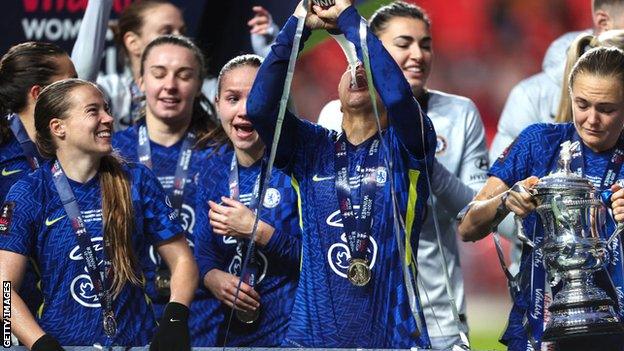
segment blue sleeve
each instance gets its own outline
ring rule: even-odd
[[[199,268],[200,286],[204,287],[203,278],[211,269],[222,269],[225,265],[225,261],[223,255],[219,254],[218,245],[216,241],[220,236],[213,234],[213,230],[209,222],[208,213],[209,211],[208,200],[214,200],[215,195],[210,194],[216,191],[217,188],[215,180],[218,178],[213,176],[212,171],[210,175],[203,172],[199,176],[198,189],[196,193],[196,223],[194,233],[195,238],[194,249],[194,254]]]
[[[367,31],[366,42],[368,48],[374,85],[386,108],[388,115],[390,127],[395,129],[400,141],[410,153],[421,160],[424,156],[435,151],[435,131],[429,118],[423,113],[399,67],[376,36],[370,32],[366,26]],[[360,23],[364,21],[352,5],[342,12],[338,19],[338,27],[344,34],[347,39],[354,44],[359,58],[362,62],[362,50],[359,31]],[[425,141],[423,141],[423,127],[421,123],[421,112],[423,117]]]
[[[261,66],[258,72],[247,100],[247,115],[254,125],[264,143],[270,150],[276,125],[280,102],[286,77],[289,60],[297,25],[297,18],[293,16],[289,18],[277,37],[276,42],[271,46],[271,50]],[[298,130],[303,123],[287,109],[282,130],[282,134],[278,145],[275,164],[282,169],[289,164],[299,134]],[[303,44],[311,33],[305,26],[299,50],[303,49]]]
[[[284,232],[279,228],[275,228],[273,235],[267,244],[264,248],[264,251],[280,259],[280,262],[287,264],[299,266],[301,258],[301,238],[289,233]]]
[[[534,165],[532,146],[535,144],[538,148],[540,144],[539,136],[544,129],[538,124],[527,127],[522,131],[518,137],[507,147],[497,159],[489,170],[488,175],[498,177],[509,187],[513,186],[517,182],[525,179],[531,176],[531,165]]]
[[[35,240],[39,227],[36,219],[42,205],[37,199],[38,192],[33,188],[32,183],[24,181],[19,181],[11,187],[11,188],[5,199],[5,201],[0,209],[0,250],[5,250],[10,251],[27,256],[31,256],[35,249]]]
[[[154,245],[172,238],[177,235],[182,234],[183,230],[178,221],[177,216],[174,210],[171,206],[170,201],[156,176],[145,166],[138,164],[133,165],[140,171],[140,200],[142,207],[145,233],[151,236],[151,240]]]

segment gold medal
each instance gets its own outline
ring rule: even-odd
[[[347,274],[348,279],[353,285],[358,286],[365,286],[370,281],[371,277],[371,271],[368,265],[367,260],[363,259],[350,259]]]

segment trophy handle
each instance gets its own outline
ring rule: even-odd
[[[623,231],[624,233],[624,223],[618,223],[616,230],[615,230],[607,241],[606,244],[607,248]]]
[[[514,220],[516,227],[516,235],[520,241],[529,246],[532,248],[535,248],[535,243],[526,236],[524,230],[522,218],[517,215],[514,215]]]

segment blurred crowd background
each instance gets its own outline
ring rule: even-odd
[[[590,0],[406,0],[424,7],[431,16],[434,52],[434,66],[428,87],[469,97],[476,103],[482,115],[489,145],[495,133],[498,119],[510,90],[517,82],[541,70],[543,56],[550,42],[565,32],[589,28],[591,24]],[[188,27],[188,33],[203,49],[208,59],[209,75],[215,75],[226,61],[241,53],[251,52],[247,22],[253,15],[251,7],[259,4],[270,11],[276,24],[280,27],[292,12],[297,0],[172,0],[183,10]],[[504,349],[495,341],[503,330],[510,304],[504,277],[498,264],[492,240],[488,239],[477,243],[461,244],[463,269],[466,285],[469,310],[468,315],[474,349]],[[88,0],[11,0],[3,2],[4,11],[0,13],[2,28],[0,47],[3,53],[13,44],[30,40],[55,42],[70,51]],[[340,76],[346,67],[346,61],[338,45],[326,35],[315,34],[308,42],[304,52],[297,65],[292,94],[298,113],[314,122],[325,103],[337,97],[336,87]],[[101,69],[108,71],[117,69],[116,51],[109,32],[107,51]],[[362,14],[367,16],[388,0],[360,0],[355,2]],[[114,0],[113,19],[132,0]]]

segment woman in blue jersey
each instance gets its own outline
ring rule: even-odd
[[[143,346],[152,340],[152,350],[189,349],[189,340],[187,319],[197,277],[197,267],[164,192],[152,173],[142,166],[124,163],[111,153],[112,117],[107,113],[103,93],[91,83],[76,78],[53,83],[40,92],[34,114],[38,149],[47,160],[39,169],[18,181],[11,189],[3,204],[0,243],[0,275],[18,287],[29,256],[34,258],[41,272],[44,304],[36,317],[29,313],[19,295],[12,291],[12,328],[22,343],[32,350],[61,350],[61,345],[114,345]],[[142,273],[137,257],[149,243],[154,243],[172,271],[171,298],[160,325],[152,338],[155,321],[143,292]]]
[[[484,128],[476,105],[468,98],[427,88],[428,78],[433,68],[434,54],[430,20],[426,12],[416,5],[400,1],[395,1],[377,9],[370,19],[369,29],[377,36],[401,69],[420,105],[432,121],[436,132],[437,144],[431,179],[434,208],[429,206],[428,210],[432,215],[427,217],[420,235],[418,254],[419,286],[425,319],[433,349],[447,349],[462,342],[460,332],[468,333],[463,279],[458,250],[455,216],[469,202],[485,183],[488,163]],[[321,111],[317,124],[341,132],[342,116],[339,99],[328,103]],[[445,263],[451,288],[447,291],[445,274],[440,267]],[[455,315],[449,296],[455,300],[457,315]],[[444,249],[443,253],[438,246],[437,233],[440,232],[440,242]]]
[[[179,36],[160,36],[145,47],[140,69],[140,88],[145,92],[146,104],[144,116],[136,125],[114,135],[113,146],[128,160],[141,163],[148,167],[155,173],[163,187],[167,191],[191,246],[195,240],[193,234],[196,227],[196,214],[195,195],[197,187],[194,180],[200,170],[206,166],[206,162],[213,151],[211,145],[225,139],[223,132],[200,105],[200,90],[203,79],[204,61],[202,53],[189,39]],[[151,246],[141,259],[145,271],[147,282],[147,293],[153,303],[157,318],[161,316],[164,308],[169,299],[169,270]],[[193,311],[190,322],[193,345],[202,345],[202,336],[212,331],[203,322],[203,312],[207,297],[199,293],[191,307]]]
[[[458,229],[463,240],[475,241],[487,236],[509,212],[524,218],[524,227],[528,237],[536,243],[542,242],[544,236],[541,221],[535,213],[536,204],[530,193],[521,190],[535,185],[539,178],[547,175],[558,168],[560,145],[565,141],[580,141],[581,147],[578,165],[573,165],[573,171],[578,172],[591,181],[598,191],[615,191],[610,198],[613,216],[608,221],[608,233],[614,232],[614,220],[622,222],[624,210],[624,191],[613,182],[624,177],[621,160],[624,144],[622,132],[624,124],[624,50],[603,47],[590,50],[580,57],[572,69],[568,82],[572,105],[573,123],[559,124],[536,124],[525,129],[492,166],[486,184],[466,211]],[[547,311],[546,301],[552,301],[552,295],[541,293],[550,290],[546,285],[547,277],[541,255],[526,244],[523,250],[520,268],[520,291],[516,294],[508,325],[502,340],[511,350],[520,351],[540,349]],[[587,340],[572,338],[569,344],[559,344],[560,350],[622,350],[622,342],[614,342],[611,338],[600,336]],[[611,258],[607,265],[607,271],[617,292],[624,287],[621,240],[617,240],[609,249]],[[616,298],[620,317],[624,317],[624,302],[622,294],[613,294]],[[604,279],[601,286],[605,291],[612,292],[614,287]]]
[[[52,44],[40,42],[27,42],[11,47],[0,61],[0,202],[3,201],[11,186],[21,177],[38,168],[40,156],[33,141],[35,136],[34,117],[34,107],[40,91],[49,84],[60,79],[76,77],[76,72],[73,65],[68,56],[62,49]],[[29,262],[21,285],[20,294],[32,313],[36,312],[42,302],[41,293],[36,286],[39,279],[36,268]]]
[[[292,176],[299,196],[302,221],[302,260],[300,278],[285,344],[301,347],[342,347],[389,348],[429,347],[429,340],[418,301],[411,264],[418,246],[418,239],[428,192],[424,173],[431,168],[435,146],[435,134],[430,120],[421,110],[400,69],[348,0],[339,0],[325,11],[318,6],[306,14],[302,43],[310,34],[310,29],[337,28],[355,47],[362,60],[360,33],[365,36],[374,82],[369,82],[361,64],[349,69],[341,78],[338,91],[344,114],[342,135],[306,122],[287,112],[277,150],[276,165]],[[247,113],[263,141],[271,145],[298,17],[306,13],[301,4],[281,31],[269,55],[261,66],[247,102]],[[383,104],[379,103],[382,131],[378,130],[368,87],[373,83]]]
[[[300,259],[300,231],[296,205],[296,196],[289,177],[280,171],[273,172],[261,207],[258,200],[263,167],[265,163],[265,146],[246,116],[246,100],[262,59],[255,55],[243,55],[230,60],[222,69],[218,78],[216,106],[222,126],[230,141],[214,155],[199,176],[197,208],[198,215],[195,252],[204,286],[215,296],[206,324],[217,325],[211,345],[270,347],[279,346],[285,335],[297,283]],[[254,246],[238,296],[235,298],[243,263],[248,248],[256,214],[260,216]],[[232,311],[234,307],[234,317],[230,323],[229,317]]]

